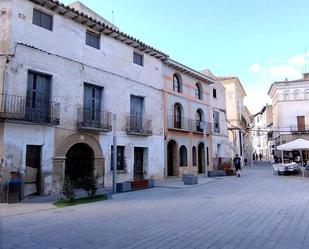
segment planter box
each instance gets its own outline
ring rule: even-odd
[[[184,183],[184,179],[189,176],[189,177],[192,176],[196,176],[192,174],[182,174],[181,178]]]
[[[213,171],[208,171],[208,176],[211,177],[217,177],[226,176],[226,172],[223,170],[211,170]]]
[[[226,175],[229,176],[234,176],[235,174],[234,175],[234,170],[232,169],[228,169],[226,170],[225,171]]]
[[[131,182],[131,186],[132,190],[136,190],[148,188],[148,180],[136,180],[138,181],[133,181]]]
[[[194,185],[198,184],[198,176],[190,175],[183,175],[182,178],[185,185]]]
[[[131,191],[131,183],[129,182],[119,182],[121,183],[117,183],[116,186],[117,193],[120,193],[127,192]]]
[[[149,179],[148,182],[148,187],[151,188],[155,187],[155,180],[153,179]]]

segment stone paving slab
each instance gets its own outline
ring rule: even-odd
[[[273,175],[271,166],[267,164],[245,169],[240,178],[234,177],[224,177],[223,179],[189,188],[167,187],[155,188],[114,195],[112,200],[82,205],[61,209],[54,209],[0,217],[0,237],[3,249],[19,248],[48,249],[109,249],[130,248],[138,249],[169,248],[222,248],[226,249],[239,248],[309,248],[309,178]]]

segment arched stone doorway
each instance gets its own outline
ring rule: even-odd
[[[75,152],[82,149],[85,158],[90,158],[90,153],[92,157],[91,163],[92,167],[92,176],[96,177],[99,187],[104,187],[104,160],[102,150],[100,145],[98,141],[92,136],[87,134],[81,133],[76,133],[69,136],[64,139],[57,142],[56,147],[55,155],[53,159],[52,188],[53,193],[57,194],[62,191],[63,184],[65,179],[66,172],[67,158],[70,162],[73,154],[78,157]],[[86,168],[90,168],[87,165]],[[74,159],[73,162],[74,165]]]
[[[93,178],[94,176],[93,162],[94,154],[92,149],[87,144],[83,143],[78,143],[70,147],[70,148],[66,154],[65,171],[65,177],[69,177],[70,179],[76,187],[80,187],[83,181],[87,178]]]
[[[200,143],[198,146],[198,173],[201,174],[205,173],[205,162],[206,162],[205,158],[205,154],[204,143]]]
[[[178,148],[177,144],[174,140],[170,140],[168,143],[167,148],[167,176],[177,176],[179,175],[178,162]]]

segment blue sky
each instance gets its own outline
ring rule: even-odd
[[[220,0],[216,1],[204,0],[179,1],[173,0],[80,0],[86,5],[110,21],[114,20],[114,24],[121,30],[170,55],[170,57],[184,64],[197,70],[208,68],[217,76],[225,76],[229,75],[238,76],[245,88],[247,95],[245,102],[252,113],[258,112],[266,102],[271,103],[266,94],[270,85],[275,80],[293,79],[300,78],[305,69],[309,70],[308,60],[309,56],[309,38],[309,0],[250,0]],[[73,1],[67,0],[62,0],[63,3],[68,4]],[[112,10],[115,14],[112,19]]]

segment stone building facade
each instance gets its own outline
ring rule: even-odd
[[[268,137],[269,139],[269,145],[279,158],[281,158],[281,153],[275,148],[281,144],[292,141],[297,138],[303,138],[309,140],[309,125],[308,127],[309,119],[309,73],[304,73],[302,79],[294,80],[289,80],[274,82],[270,87],[268,94],[271,98],[272,102],[272,117],[273,123]],[[309,160],[309,151],[303,151],[304,159]]]
[[[118,165],[118,181],[133,180],[139,178],[149,178],[162,179],[164,175],[164,142],[162,78],[162,60],[167,59],[166,55],[107,25],[53,1],[9,0],[0,3],[1,15],[1,55],[1,141],[2,175],[3,181],[8,179],[10,171],[14,168],[21,172],[25,179],[25,195],[33,193],[47,194],[60,189],[66,175],[77,180],[85,175],[98,177],[98,181],[101,186],[111,186],[111,174],[112,128],[116,129],[118,142],[117,154],[119,158]],[[117,115],[116,127],[112,127],[112,113]]]
[[[214,154],[212,135],[214,108],[224,113],[224,107],[214,107],[217,103],[211,101],[211,85],[217,84],[215,79],[172,60],[165,54],[122,32],[85,6],[75,3],[73,8],[51,0],[6,0],[0,2],[0,143],[0,185],[4,185],[13,170],[21,173],[24,184],[24,195],[37,194],[45,195],[60,191],[67,176],[77,182],[86,177],[96,177],[100,186],[110,187],[112,183],[112,149],[113,140],[112,131],[116,130],[117,140],[117,181],[132,181],[142,179],[162,179],[166,177],[190,172],[195,174],[204,172],[206,162],[213,169],[213,160],[208,159]],[[221,129],[223,135],[226,128],[223,115],[220,115]],[[204,123],[206,123],[206,140],[203,136]],[[209,151],[206,157],[203,152],[206,145]],[[112,121],[113,114],[117,117],[115,126]]]

